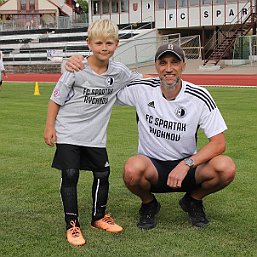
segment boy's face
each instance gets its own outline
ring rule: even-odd
[[[95,38],[87,41],[89,49],[93,52],[94,57],[101,61],[109,61],[109,60],[113,55],[115,51],[118,46],[118,43],[119,41],[111,37],[106,38],[102,38],[98,37],[100,38]]]

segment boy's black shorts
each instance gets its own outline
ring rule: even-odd
[[[79,146],[66,144],[56,144],[56,150],[53,161],[52,166],[54,168],[62,170],[65,169],[74,169],[94,171],[110,171],[109,161],[107,153],[106,148],[90,147]]]
[[[2,80],[0,80],[0,87],[2,84]]]
[[[196,168],[191,168],[188,172],[182,183],[182,187],[180,188],[174,189],[168,186],[167,183],[168,176],[175,166],[177,166],[180,161],[181,163],[181,160],[171,161],[163,161],[152,158],[150,158],[153,164],[156,168],[158,173],[158,181],[156,185],[152,185],[151,191],[155,193],[177,192],[190,192],[194,190],[199,187],[201,186],[196,183],[195,176],[195,174]]]

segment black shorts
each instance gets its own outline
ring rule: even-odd
[[[56,144],[56,150],[53,161],[52,166],[54,168],[62,170],[63,169],[75,169],[95,171],[110,171],[109,161],[107,153],[106,148],[90,147],[79,146],[66,144]]]
[[[196,168],[191,168],[182,182],[182,184],[181,188],[178,188],[174,189],[168,186],[167,183],[168,176],[175,166],[179,165],[177,164],[182,160],[172,161],[161,161],[156,159],[150,158],[153,164],[156,168],[158,173],[158,180],[156,185],[152,185],[151,190],[151,192],[157,193],[176,192],[190,192],[201,186],[196,183],[195,176],[195,172]]]
[[[0,87],[2,84],[2,80],[0,80]]]

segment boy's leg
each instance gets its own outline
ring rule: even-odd
[[[93,222],[100,219],[104,217],[107,203],[108,199],[109,185],[109,179],[110,171],[105,171],[101,172],[93,172],[94,180],[93,179],[92,192],[93,205],[92,208],[92,222]]]
[[[92,220],[91,224],[93,227],[105,230],[109,232],[113,232],[115,233],[123,231],[123,228],[116,224],[109,214],[105,215],[105,212],[108,199],[109,185],[109,177],[110,171],[104,171],[102,172],[93,172],[94,178],[92,189],[93,206],[92,209]]]
[[[77,191],[77,186],[79,175],[79,170],[77,169],[63,169],[62,172],[61,188],[60,189],[61,196],[64,209],[66,225],[66,234],[67,240],[71,245],[76,246],[81,246],[85,244],[86,242],[81,232],[78,218],[78,214]]]
[[[62,170],[62,175],[60,191],[65,215],[66,227],[67,229],[71,228],[71,224],[70,223],[71,221],[75,221],[77,226],[79,227],[78,214],[77,192],[77,185],[79,177],[79,170],[77,169],[66,169]]]

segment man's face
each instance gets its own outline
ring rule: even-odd
[[[172,88],[176,86],[180,80],[182,74],[185,69],[186,64],[173,54],[171,53],[165,53],[156,61],[155,65],[161,81],[161,84],[165,86],[165,87]]]

